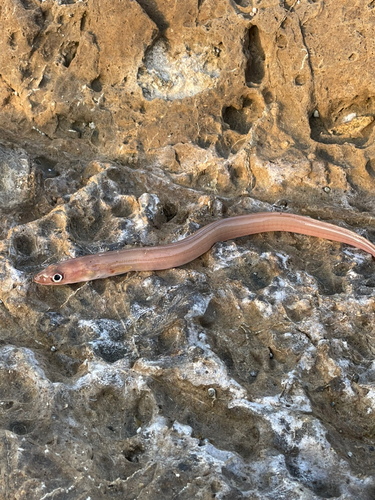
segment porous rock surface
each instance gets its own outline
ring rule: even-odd
[[[7,500],[192,499],[375,499],[375,329],[375,264],[370,255],[345,245],[288,233],[261,234],[215,245],[207,254],[180,269],[133,274],[62,287],[41,287],[31,277],[45,265],[74,256],[131,246],[157,245],[183,238],[209,222],[232,215],[277,210],[311,216],[347,227],[375,241],[375,152],[374,141],[375,85],[374,43],[375,2],[370,0],[214,0],[173,2],[155,0],[1,0],[0,17],[0,497]]]

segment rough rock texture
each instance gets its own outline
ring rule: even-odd
[[[374,44],[375,2],[370,0],[215,0],[170,2],[163,0],[1,0],[0,15],[0,497],[7,500],[192,499],[375,499],[375,430],[375,264],[368,254],[344,245],[288,233],[268,233],[217,244],[207,254],[184,267],[160,272],[136,273],[72,286],[42,287],[32,282],[32,275],[49,263],[92,252],[175,241],[218,218],[259,211],[283,210],[319,218],[348,227],[375,241],[375,49]]]

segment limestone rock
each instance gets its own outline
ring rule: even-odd
[[[375,499],[374,459],[375,365],[375,265],[370,255],[346,245],[289,233],[266,233],[218,243],[200,258],[180,268],[154,272],[135,273],[69,286],[44,287],[32,282],[32,276],[49,264],[88,253],[169,243],[184,238],[214,220],[246,213],[277,210],[306,215],[347,227],[375,241],[374,51],[372,46],[374,3],[343,0],[298,1],[256,0],[186,2],[113,0],[3,0],[0,7],[0,466],[0,498],[36,500],[171,499]]]

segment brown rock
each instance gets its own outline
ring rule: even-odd
[[[132,246],[149,246],[176,241],[218,218],[258,211],[286,210],[346,226],[374,241],[374,191],[375,187],[373,1],[352,3],[348,0],[288,1],[185,2],[112,0],[4,0],[0,7],[0,465],[0,498],[9,499],[237,499],[304,499],[337,498],[369,500],[375,497],[374,465],[374,262],[365,252],[337,243],[289,233],[268,233],[216,244],[207,254],[180,269],[126,275],[71,286],[41,287],[31,277],[44,266],[74,256]]]

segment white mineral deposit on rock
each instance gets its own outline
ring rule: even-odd
[[[5,0],[0,7],[0,416],[1,427],[0,498],[135,499],[309,499],[374,500],[375,326],[375,264],[369,254],[339,243],[288,232],[259,234],[215,244],[207,253],[182,267],[161,271],[133,272],[103,280],[57,287],[41,287],[31,278],[48,265],[86,254],[167,244],[181,240],[215,220],[258,212],[294,213],[347,228],[374,242],[375,236],[375,99],[372,2],[284,2],[207,0],[199,2],[63,1]]]

